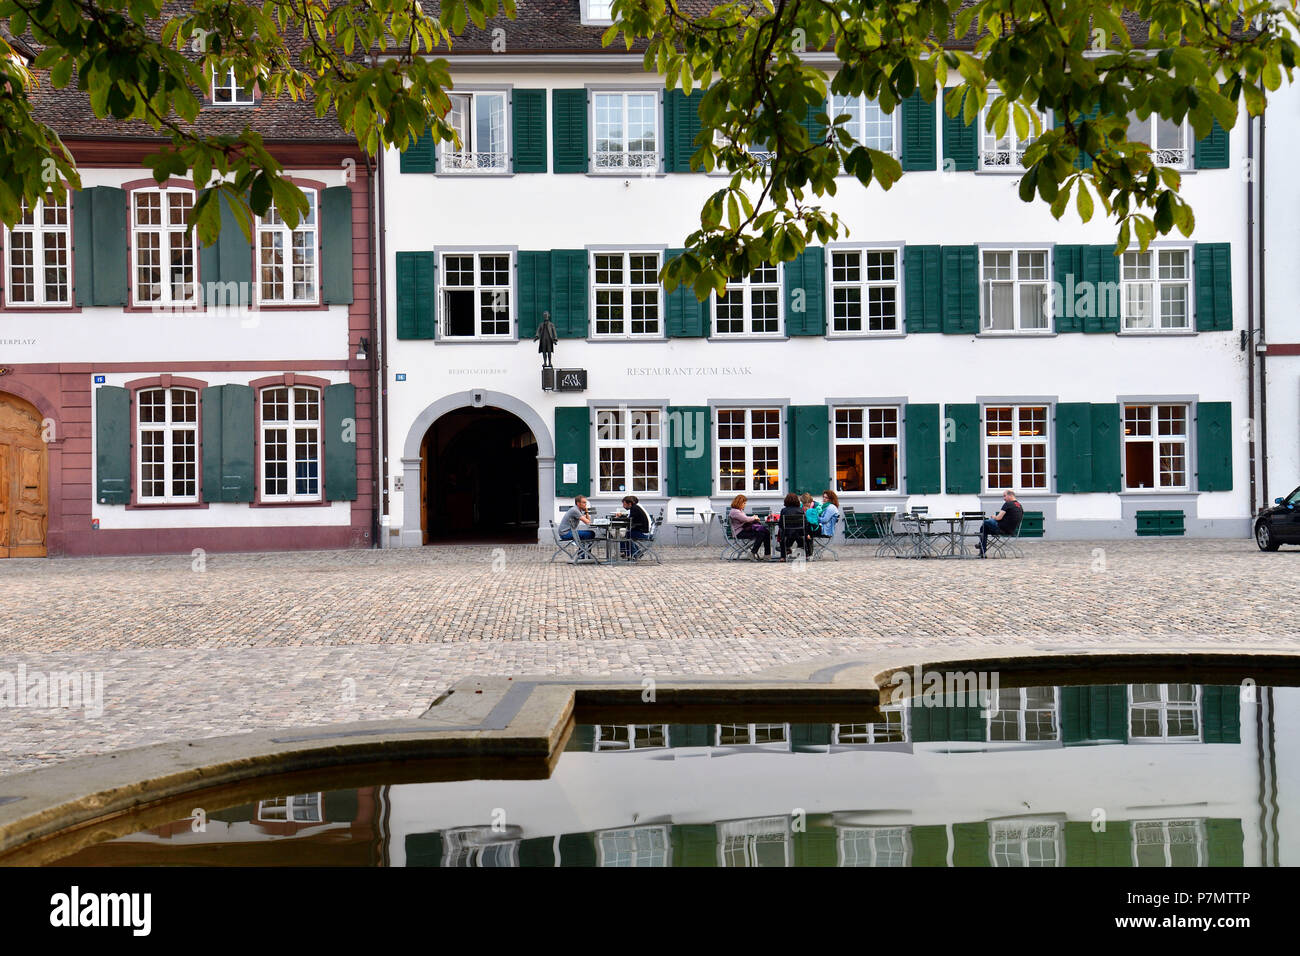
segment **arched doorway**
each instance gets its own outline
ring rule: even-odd
[[[437,418],[425,433],[421,446],[421,525],[424,543],[536,541],[538,526],[538,442],[530,428],[516,415],[497,407],[467,407],[449,411]]]
[[[42,417],[34,405],[12,394],[0,393],[0,557],[42,557],[46,555],[49,491],[47,447],[42,435]]]

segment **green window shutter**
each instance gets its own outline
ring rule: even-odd
[[[954,866],[963,867],[983,867],[990,866],[990,834],[988,824],[983,822],[977,823],[953,823],[953,858]]]
[[[830,449],[829,410],[826,405],[806,405],[789,407],[789,444],[792,466],[789,490],[799,493],[807,491],[819,499],[822,491],[830,487]]]
[[[124,190],[114,187],[92,187],[73,194],[73,225],[75,300],[77,306],[123,306],[127,304],[127,198]]]
[[[947,867],[948,843],[946,826],[941,825],[912,826],[911,833],[912,852],[911,867]]]
[[[552,270],[551,274],[552,284],[551,300],[553,308],[552,318],[559,338],[586,338],[588,334],[588,255],[586,250],[554,250],[551,255]]]
[[[942,330],[945,334],[976,334],[979,330],[979,281],[978,250],[976,246],[942,246],[943,311]]]
[[[436,257],[434,252],[397,252],[396,257],[397,339],[431,339],[435,337],[436,323]]]
[[[964,124],[961,111],[954,117],[947,116],[946,109],[943,114],[943,171],[975,171],[978,165],[978,153],[979,121],[978,117],[970,126]]]
[[[1205,743],[1241,743],[1240,724],[1240,686],[1228,686],[1206,685],[1201,688],[1203,739]]]
[[[1091,415],[1092,492],[1120,492],[1122,480],[1121,468],[1122,436],[1119,404],[1092,404]]]
[[[900,155],[902,170],[907,171],[934,170],[936,165],[937,131],[936,102],[926,102],[918,90],[901,102],[901,145]]]
[[[443,854],[443,841],[441,832],[432,832],[428,833],[408,833],[405,838],[406,867],[437,868],[441,866]]]
[[[511,113],[512,159],[513,171],[517,173],[545,173],[547,169],[546,146],[546,91],[542,89],[514,89],[511,95]]]
[[[517,255],[517,293],[518,297],[517,308],[518,336],[520,340],[530,340],[535,336],[542,319],[542,313],[551,311],[552,265],[550,251],[520,251]]]
[[[555,465],[557,497],[562,499],[589,494],[591,470],[590,455],[590,411],[584,407],[556,407],[555,412],[556,446]],[[577,464],[577,481],[567,484],[562,480],[565,463]]]
[[[1083,170],[1091,168],[1092,164],[1092,156],[1081,149],[1073,164],[1076,169]],[[1090,122],[1096,119],[1099,114],[1099,109],[1095,106],[1087,113],[1076,118],[1076,125],[1082,121]],[[1059,128],[1065,125],[1063,118],[1060,113],[1054,113],[1054,119],[1053,124],[1054,128]]]
[[[1197,442],[1197,490],[1203,492],[1226,491],[1232,490],[1232,435],[1230,402],[1198,402],[1196,408]]]
[[[519,846],[519,866],[529,868],[554,868],[557,864],[555,852],[554,838],[550,836],[544,836],[525,839],[521,840]]]
[[[1105,831],[1094,833],[1091,822],[1081,821],[1066,821],[1064,827],[1065,865],[1085,867],[1129,867],[1133,865],[1131,841],[1131,825],[1126,821],[1107,819]]]
[[[582,833],[570,833],[560,835],[558,842],[559,866],[590,868],[598,866],[598,857],[594,834],[587,832]]]
[[[96,389],[96,500],[102,504],[129,504],[131,492],[131,424],[129,392],[124,388],[113,386],[101,386]]]
[[[905,490],[908,495],[936,494],[940,492],[940,451],[941,435],[938,404],[908,404],[905,408],[904,434],[906,445],[906,463]]]
[[[320,226],[322,233],[322,289],[323,301],[328,304],[351,304],[353,300],[353,210],[351,189],[347,186],[325,188],[321,193]]]
[[[1233,327],[1232,300],[1232,284],[1229,243],[1198,243],[1194,248],[1194,255],[1196,330],[1201,331],[1230,331]]]
[[[665,152],[665,172],[691,173],[690,160],[696,150],[695,139],[702,128],[698,110],[703,98],[703,90],[696,90],[688,96],[678,88],[666,91],[664,102]]]
[[[670,747],[696,747],[711,746],[713,742],[712,737],[713,725],[699,724],[674,724],[669,726],[668,742]]]
[[[1128,702],[1126,685],[1098,685],[1094,686],[1070,686],[1061,688],[1061,718],[1062,740],[1066,745],[1105,742],[1126,742],[1128,738]]]
[[[1093,293],[1091,307],[1087,305],[1086,298],[1081,309],[1085,314],[1083,318],[1083,331],[1089,333],[1117,333],[1120,328],[1119,260],[1112,245],[1083,246],[1083,271],[1085,281],[1090,283]]]
[[[248,503],[254,500],[255,427],[254,412],[254,395],[252,387],[232,384],[222,387],[220,424],[221,430],[220,445],[221,449],[220,500],[226,502]]]
[[[674,824],[671,830],[672,852],[672,861],[674,866],[712,868],[717,866],[717,829],[715,824]]]
[[[954,434],[953,440],[946,443],[945,456],[946,491],[951,494],[977,494],[981,489],[981,454],[980,409],[978,404],[950,404],[945,406],[945,418],[953,422]]]
[[[701,302],[697,299],[692,287],[682,284],[666,296],[666,330],[669,337],[702,337],[708,335],[709,323],[709,299]],[[683,253],[684,249],[669,249],[666,253],[665,263]]]
[[[1198,169],[1227,169],[1229,165],[1229,131],[1222,128],[1218,121],[1214,119],[1211,131],[1208,136],[1195,142],[1194,149],[1194,166]]]
[[[905,329],[907,333],[936,333],[941,331],[943,310],[942,251],[940,246],[907,245],[904,250],[904,265]]]
[[[1057,403],[1055,417],[1056,447],[1056,492],[1071,494],[1093,492],[1092,407],[1089,403]]]
[[[1244,866],[1244,839],[1242,823],[1239,819],[1210,819],[1205,822],[1208,865],[1214,867],[1235,867],[1239,868]]]
[[[667,492],[669,497],[703,497],[711,495],[713,480],[711,446],[712,427],[710,409],[705,406],[669,406],[668,411],[667,474]]]
[[[399,168],[401,173],[436,173],[437,145],[432,136],[430,127],[426,125],[424,133],[413,142],[400,155]]]
[[[357,498],[357,439],[358,423],[356,417],[355,386],[349,383],[328,385],[323,391],[322,435],[324,462],[324,492],[326,501],[351,501]]]
[[[555,173],[584,173],[588,171],[588,102],[586,89],[557,89],[552,92],[553,133],[553,163]]]
[[[252,285],[253,279],[253,250],[250,240],[246,238],[230,206],[229,196],[222,193],[217,196],[220,207],[221,230],[216,242],[200,249],[199,279],[203,286],[203,301],[210,305],[244,306],[253,301]]]
[[[222,394],[225,386],[210,386],[203,389],[200,396],[202,417],[200,442],[202,469],[202,501],[207,502],[221,502],[222,440]]]
[[[791,336],[798,335],[818,336],[826,333],[824,282],[824,247],[808,246],[792,261],[784,264],[786,334]]]
[[[791,729],[791,738],[792,752],[818,752],[820,748],[830,745],[832,737],[832,724],[792,724]]]
[[[818,103],[808,105],[804,117],[801,122],[807,132],[811,144],[818,145],[825,142],[828,131],[826,125],[816,118],[821,114],[826,114],[828,109],[828,101],[824,99]]]
[[[1077,300],[1076,287],[1080,287],[1084,279],[1083,266],[1083,252],[1085,247],[1080,245],[1056,245],[1053,249],[1053,277],[1059,289],[1054,306],[1055,332],[1082,332],[1083,326],[1076,305]]]

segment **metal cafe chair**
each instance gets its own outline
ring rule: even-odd
[[[723,533],[723,548],[720,558],[725,559],[735,560],[746,558],[750,544],[742,539],[735,538],[729,516],[721,513],[716,516]]]
[[[553,563],[561,554],[565,555],[571,564],[586,563],[596,560],[589,550],[593,539],[583,539],[575,535],[570,539],[562,539],[554,521],[550,519],[549,524],[556,550],[552,555],[549,563]]]
[[[963,557],[968,556],[972,553],[972,549],[967,542],[971,539],[978,541],[980,527],[986,516],[983,512],[971,511],[964,511],[960,513],[961,526],[954,549]]]
[[[661,559],[655,548],[659,532],[662,525],[661,520],[652,520],[647,538],[639,539],[626,538],[623,542],[630,550],[630,558],[634,561],[638,561],[645,557],[653,558],[656,564],[662,564]]]
[[[876,557],[901,556],[903,547],[903,541],[901,535],[894,529],[894,522],[895,514],[891,512],[880,512],[873,515],[876,535],[879,540],[876,552]]]
[[[696,543],[696,509],[692,507],[678,507],[674,508],[675,518],[673,524],[676,534],[675,543],[679,544],[681,535],[684,529],[689,532],[692,546]]]
[[[781,515],[778,522],[779,528],[779,544],[783,561],[789,557],[789,550],[797,544],[804,548],[804,558],[810,557],[808,542],[810,538],[807,529],[807,521],[802,513],[798,515]]]
[[[1023,520],[1011,535],[989,535],[986,554],[990,557],[1013,558],[1024,558],[1024,553],[1018,543]]]

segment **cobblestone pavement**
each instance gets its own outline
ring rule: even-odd
[[[7,709],[0,720],[0,774],[68,758],[157,742],[284,726],[415,716],[454,681],[473,675],[528,673],[611,675],[744,674],[829,654],[861,654],[885,648],[965,645],[1090,646],[1121,642],[1163,647],[1235,646],[1300,648],[1300,622],[1293,599],[1300,584],[1300,550],[1263,555],[1248,541],[1027,542],[1025,561],[907,561],[875,557],[870,546],[842,545],[840,561],[798,565],[719,562],[716,548],[664,548],[663,566],[601,567],[548,564],[551,548],[455,546],[417,550],[211,555],[198,564],[191,556],[0,561],[0,677],[64,672],[103,673],[103,714],[35,706]]]

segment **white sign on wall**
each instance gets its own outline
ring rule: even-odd
[[[577,474],[577,463],[563,463],[563,484],[576,483],[578,479]]]

